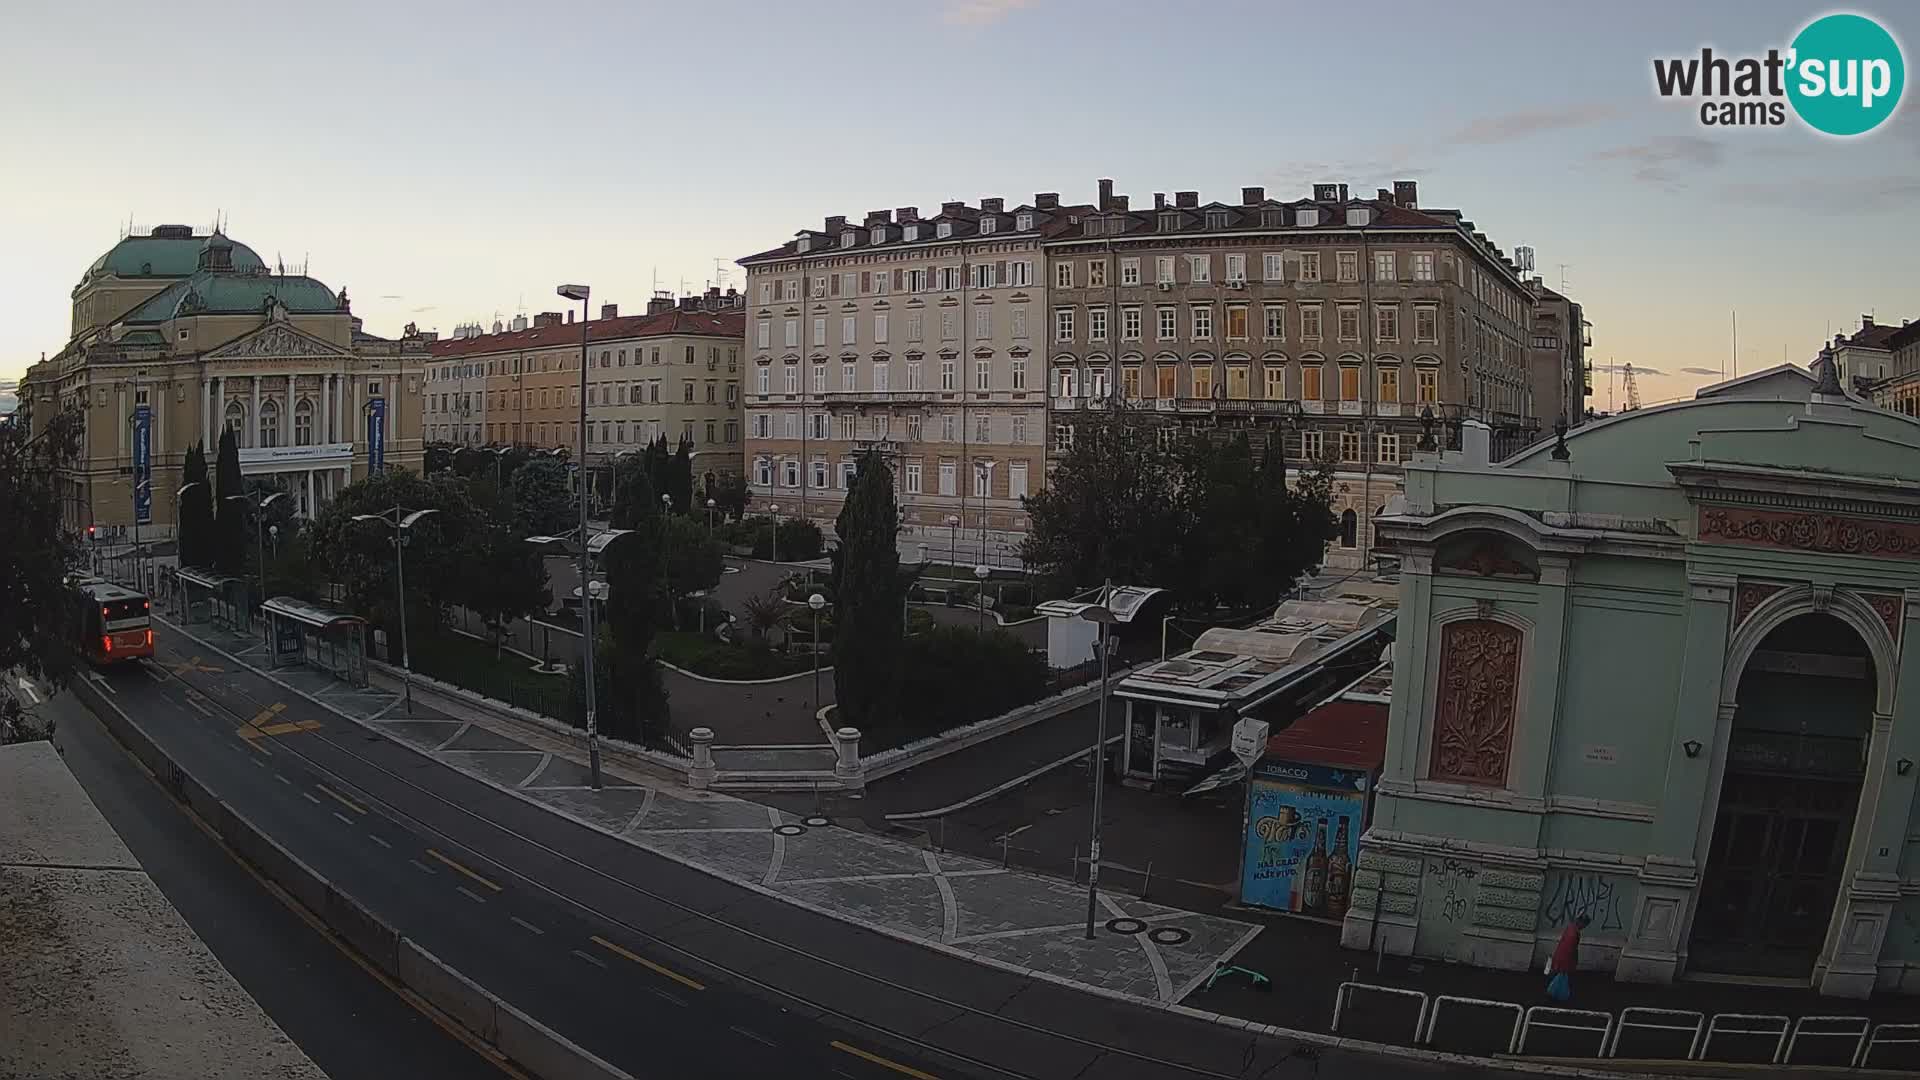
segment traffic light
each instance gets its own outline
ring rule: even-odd
[[[90,524],[85,531],[89,542],[93,542],[97,541],[96,526]]]

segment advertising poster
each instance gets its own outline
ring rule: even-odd
[[[152,524],[152,479],[151,456],[152,413],[150,405],[140,404],[135,407],[133,422],[133,504],[135,521],[142,525]]]
[[[1247,833],[1242,865],[1241,899],[1246,904],[1336,920],[1344,915],[1364,824],[1367,778],[1363,772],[1281,762],[1264,762],[1252,772],[1248,788]]]
[[[384,423],[386,411],[386,400],[382,397],[371,399],[368,403],[368,424],[367,437],[369,457],[369,472],[376,473],[382,471],[384,466]]]

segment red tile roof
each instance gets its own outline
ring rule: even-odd
[[[656,314],[592,320],[587,323],[589,342],[675,335],[709,336],[745,339],[745,312],[687,312],[676,309]],[[519,331],[436,341],[430,348],[435,359],[579,344],[581,336],[580,323],[564,323]]]
[[[1270,736],[1266,748],[1267,756],[1286,761],[1372,771],[1382,767],[1386,747],[1389,709],[1385,704],[1336,700],[1319,706],[1283,730]]]

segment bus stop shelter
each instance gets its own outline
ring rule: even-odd
[[[251,623],[247,600],[248,584],[243,578],[213,574],[200,569],[183,568],[178,573],[179,594],[185,625],[209,624],[236,632],[245,632]]]
[[[262,607],[270,626],[269,666],[274,668],[304,664],[355,687],[368,686],[365,645],[366,622],[363,618],[334,608],[289,597],[277,597],[267,601]]]

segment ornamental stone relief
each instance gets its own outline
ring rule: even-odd
[[[1442,630],[1440,670],[1429,773],[1431,779],[1498,787],[1506,783],[1517,704],[1522,634],[1517,627],[1489,619],[1468,619],[1445,624]]]
[[[1704,542],[1716,542],[1792,550],[1883,558],[1920,559],[1920,526],[1855,516],[1721,507],[1702,507],[1699,514],[1698,538]]]

